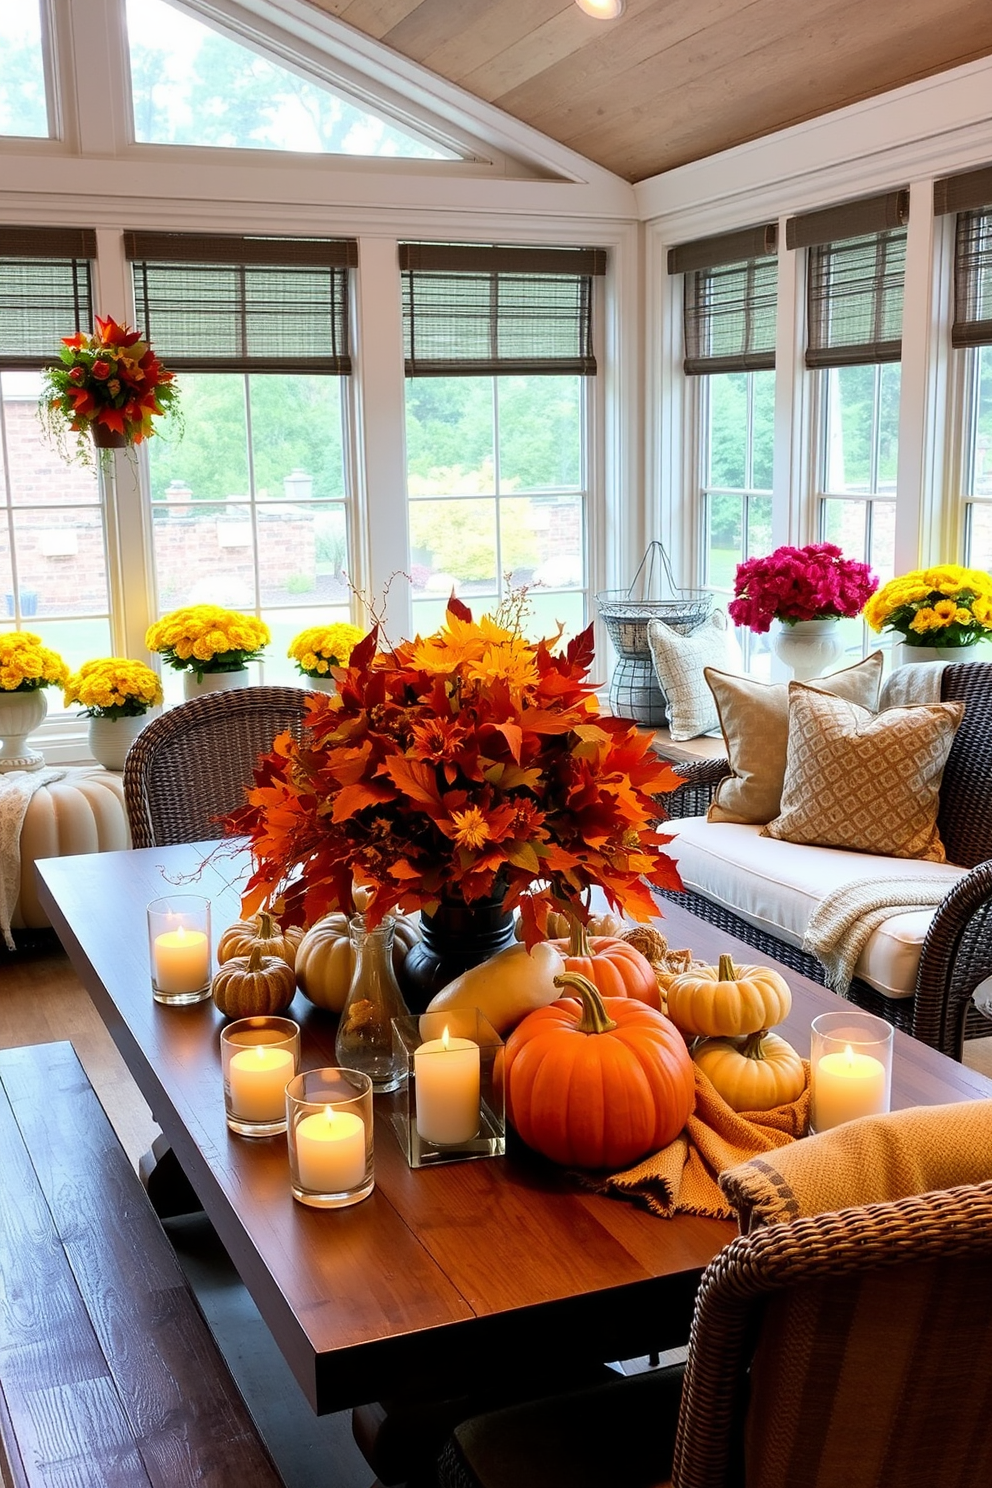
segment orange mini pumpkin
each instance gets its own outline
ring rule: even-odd
[[[611,936],[590,936],[581,924],[575,923],[570,938],[552,941],[565,958],[565,971],[578,973],[591,981],[603,997],[633,997],[661,1012],[661,997],[657,977],[648,959],[631,942]]]
[[[507,1115],[524,1143],[559,1164],[590,1169],[620,1169],[667,1145],[680,1133],[695,1103],[694,1068],[682,1036],[665,1016],[632,997],[602,998],[594,985],[580,974],[564,972],[555,984],[576,989],[578,998],[567,996],[526,1016],[505,1044]]]

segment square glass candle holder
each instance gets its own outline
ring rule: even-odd
[[[336,1208],[354,1204],[369,1196],[374,1186],[372,1080],[363,1072],[341,1067],[330,1067],[297,1074],[286,1089],[290,1178],[292,1196],[305,1205],[318,1208]]]
[[[300,1029],[294,1021],[281,1017],[261,1015],[240,1019],[225,1026],[220,1033],[225,1109],[228,1128],[240,1135],[260,1137],[285,1132],[287,1128],[286,1087],[297,1073],[300,1054]]]
[[[852,1009],[821,1014],[811,1024],[811,1092],[810,1125],[813,1132],[822,1132],[864,1116],[886,1113],[890,1108],[894,1027],[886,1021],[871,1014]]]
[[[393,1035],[396,1048],[403,1051],[408,1079],[397,1099],[395,1127],[412,1168],[505,1154],[505,1118],[502,1040],[479,1010],[473,1008],[420,1014],[393,1019]]]
[[[166,1005],[181,1006],[201,1002],[210,996],[212,967],[210,905],[209,899],[193,894],[177,894],[152,901],[147,908],[147,918],[151,977],[154,1000]]]

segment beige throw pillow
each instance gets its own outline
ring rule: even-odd
[[[788,683],[770,684],[708,668],[704,676],[715,701],[732,776],[719,784],[708,813],[708,820],[764,824],[778,815],[785,772],[789,725]],[[877,707],[882,675],[883,655],[880,650],[859,663],[809,684],[823,692],[834,694],[874,711]]]
[[[878,714],[795,681],[789,685],[790,716],[786,772],[779,816],[767,824],[762,834],[786,841],[863,851],[881,855],[943,862],[947,859],[937,826],[940,781],[956,730],[965,712],[963,703],[941,703],[888,709]]]
[[[654,668],[660,686],[665,695],[671,741],[687,741],[718,728],[718,717],[713,697],[704,676],[706,666],[728,666],[740,661],[739,647],[725,612],[716,609],[701,627],[686,635],[661,620],[650,620],[647,629],[647,638]]]

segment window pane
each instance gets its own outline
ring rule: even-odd
[[[578,498],[531,498],[503,498],[499,504],[500,565],[502,574],[509,573],[511,586],[531,585],[554,589],[582,588],[584,581],[582,546],[582,507]]]
[[[767,555],[773,550],[772,527],[772,502],[770,497],[752,497],[748,500],[747,509],[748,514],[747,557]]]
[[[867,493],[872,489],[871,474],[872,438],[875,397],[875,366],[830,368],[824,375],[826,383],[826,467],[825,490],[834,493]]]
[[[49,134],[42,40],[40,0],[22,0],[0,6],[0,135],[22,137],[46,138]]]
[[[580,379],[576,377],[534,377],[502,377],[497,380],[501,490],[578,488],[581,477]]]
[[[968,524],[966,561],[968,565],[989,571],[992,570],[992,504],[987,505],[976,503],[969,508],[970,519]]]
[[[127,0],[127,14],[135,135],[139,142],[426,159],[458,159],[453,151],[417,138],[386,119],[357,106],[324,85],[306,79],[161,0]]]
[[[313,505],[264,503],[257,506],[259,583],[262,605],[298,605],[303,597],[310,602],[348,604],[349,591],[341,570],[347,547],[345,511],[343,507],[327,510]],[[319,550],[333,555],[330,562],[319,559]],[[318,520],[322,526],[321,539],[318,543]]]
[[[472,594],[497,594],[499,589],[496,541],[496,503],[490,500],[429,500],[412,502],[410,506],[411,541],[414,590],[447,597],[453,587],[466,600]]]
[[[147,444],[152,499],[179,507],[189,502],[243,500],[249,492],[245,391],[245,378],[240,374],[183,373],[177,378],[184,428],[181,440],[169,434],[151,439]]]
[[[753,422],[752,445],[752,486],[757,489],[771,489],[773,481],[775,377],[774,371],[760,371],[752,374],[752,418]]]
[[[876,500],[871,505],[871,531],[870,550],[868,561],[879,576],[882,583],[887,582],[894,574],[895,522],[896,510],[894,501]]]
[[[879,366],[878,468],[876,490],[894,494],[896,489],[898,452],[899,410],[901,382],[901,364],[889,363]]]
[[[985,346],[975,352],[977,363],[977,388],[974,453],[972,472],[971,494],[992,496],[992,346]]]
[[[710,587],[732,593],[737,565],[743,560],[743,498],[728,494],[717,494],[709,497],[706,507],[707,517],[707,538],[706,542],[707,570],[704,582]]]
[[[707,377],[709,400],[708,457],[704,484],[718,488],[744,489],[747,478],[747,381],[749,373],[724,373]]]
[[[288,657],[287,652],[291,642],[303,629],[340,622],[351,623],[351,615],[347,606],[332,610],[322,606],[310,608],[263,610],[262,617],[269,626],[272,636],[271,644],[266,649],[266,657],[263,668],[265,684],[308,685],[297,669],[295,662]]]
[[[495,489],[493,378],[426,378],[408,379],[406,383],[406,415],[408,483],[411,496],[422,495],[492,493]]]
[[[846,557],[860,561],[867,561],[867,518],[868,502],[825,499],[822,503],[822,539],[841,548]]]

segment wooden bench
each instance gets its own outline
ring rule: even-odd
[[[0,1051],[0,1479],[7,1488],[107,1488],[280,1488],[282,1481],[217,1347],[167,1238],[69,1042]]]

